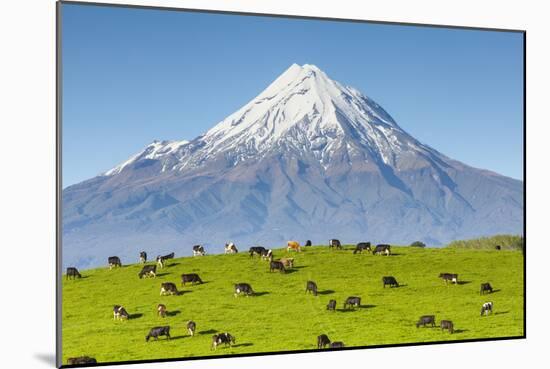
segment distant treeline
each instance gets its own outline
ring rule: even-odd
[[[516,235],[496,235],[491,237],[485,237],[474,239],[453,241],[447,245],[448,247],[455,248],[482,249],[494,249],[500,245],[502,250],[524,250],[524,237]]]

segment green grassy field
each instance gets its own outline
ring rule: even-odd
[[[233,255],[212,255],[174,259],[168,266],[158,272],[157,278],[139,279],[137,275],[142,266],[135,264],[112,270],[105,268],[82,271],[83,279],[63,281],[62,327],[63,363],[70,357],[88,355],[105,362],[295,350],[316,349],[316,336],[325,332],[332,341],[342,341],[348,346],[360,346],[514,336],[523,336],[523,255],[520,251],[447,248],[392,247],[393,256],[374,256],[367,253],[355,255],[349,250],[337,251],[322,247],[310,247],[299,253],[290,253],[295,259],[295,268],[286,274],[270,273],[268,263],[244,252]],[[415,328],[419,315],[435,314],[437,325],[441,319],[453,320],[455,327],[454,335],[436,328]],[[231,348],[210,349],[212,334],[226,331],[236,336],[237,344]],[[145,342],[145,336],[153,326],[170,325],[172,339]],[[251,297],[233,297],[233,283],[249,282],[258,295]],[[179,287],[181,273],[198,273],[205,283],[201,285]],[[184,294],[176,296],[159,296],[161,282],[173,281]],[[361,297],[363,306],[353,311],[342,311],[344,299],[353,295]],[[132,317],[127,321],[113,321],[112,310],[114,304],[123,305]],[[461,284],[446,286],[438,276],[440,272],[458,273]],[[382,288],[381,277],[392,274],[402,286],[398,288]],[[494,301],[494,315],[480,318],[480,306],[485,301]],[[304,293],[307,279],[316,281],[320,292],[317,297]],[[490,282],[495,290],[493,294],[479,296],[479,287],[481,282]],[[164,303],[172,316],[161,318],[156,316],[156,305]],[[197,335],[189,337],[185,326],[188,319],[197,322]],[[326,311],[328,299],[337,300],[337,312]],[[275,258],[288,255],[285,250],[274,250]]]

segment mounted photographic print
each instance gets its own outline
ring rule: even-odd
[[[58,366],[196,359],[488,340],[525,337],[524,31],[469,28],[162,8],[59,2],[58,15]]]

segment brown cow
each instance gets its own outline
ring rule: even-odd
[[[301,250],[301,248],[299,242],[295,241],[288,241],[287,244],[287,252],[291,250],[294,250],[300,252]]]
[[[277,261],[279,261],[283,264],[285,268],[293,268],[294,258],[282,258]]]

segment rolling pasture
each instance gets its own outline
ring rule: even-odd
[[[81,271],[82,279],[62,280],[62,316],[63,364],[70,357],[88,355],[102,362],[107,362],[315,349],[317,336],[324,333],[333,341],[343,341],[347,347],[515,336],[523,336],[523,256],[520,251],[441,248],[392,247],[392,255],[352,254],[352,246],[344,246],[346,250],[330,250],[325,246],[314,246],[297,253],[280,249],[274,250],[274,257],[295,257],[295,267],[285,273],[269,272],[269,262],[250,256],[241,246],[238,254],[186,257],[169,260],[165,268],[157,270],[157,278],[137,278],[142,266],[136,260],[122,260],[123,267],[111,270],[107,267]],[[229,332],[236,337],[236,346],[211,350],[212,335],[217,332]],[[151,327],[170,325],[171,341],[163,337],[146,343],[145,338]],[[233,297],[233,285],[240,282],[250,283],[257,295]],[[181,292],[178,296],[159,296],[161,282],[175,282]],[[198,273],[205,284],[180,286],[181,273]],[[415,324],[421,315],[435,315],[437,328],[417,328]],[[129,321],[114,321],[112,311],[113,305],[123,305],[130,315]],[[362,307],[343,311],[343,302],[349,296],[361,296]],[[458,273],[459,284],[446,284],[438,277],[441,272]],[[494,303],[493,315],[480,317],[480,306],[488,300]],[[396,288],[382,287],[382,276],[394,276],[401,285]],[[440,330],[439,322],[444,319],[454,321],[455,334]],[[318,296],[304,293],[307,280],[316,281],[319,292]],[[481,297],[478,290],[482,282],[490,282],[495,292]],[[188,335],[186,325],[188,320],[196,321],[197,328],[194,338]],[[156,309],[159,302],[167,306],[168,317],[157,317]],[[337,311],[326,311],[326,305],[331,298],[337,301]],[[153,250],[147,250],[153,260]]]

